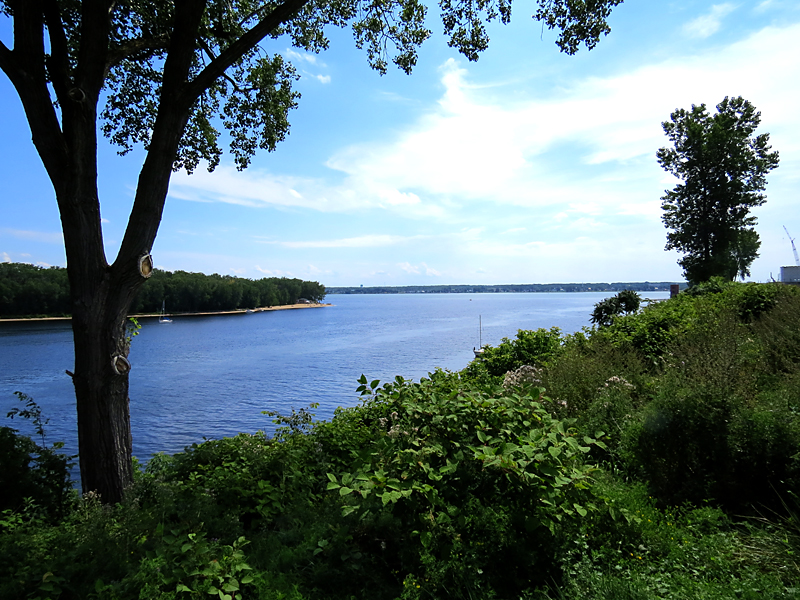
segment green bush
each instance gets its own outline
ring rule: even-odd
[[[480,380],[480,373],[485,370],[491,376],[497,378],[524,365],[541,366],[551,360],[560,352],[562,340],[561,329],[554,327],[548,330],[543,328],[535,330],[518,330],[515,339],[503,338],[501,342],[497,347],[485,346],[483,355],[475,359],[465,371],[465,375],[469,378]]]
[[[387,560],[405,567],[403,597],[492,596],[508,597],[552,576],[557,544],[562,533],[594,508],[589,488],[594,467],[583,464],[582,458],[591,448],[602,443],[586,436],[580,441],[570,422],[553,418],[540,402],[542,389],[532,388],[521,394],[466,382],[453,389],[453,379],[443,375],[416,383],[389,384],[376,390],[370,404],[386,404],[392,411],[380,421],[383,431],[371,446],[363,449],[350,472],[329,474],[328,488],[345,500],[344,511],[370,527],[370,537],[385,539]],[[387,512],[395,524],[390,530],[379,525]]]
[[[32,420],[41,444],[9,427],[0,427],[0,511],[4,515],[0,520],[0,526],[9,526],[18,521],[12,515],[24,511],[30,516],[36,515],[54,521],[61,520],[70,509],[75,497],[70,476],[73,457],[62,454],[63,443],[58,442],[50,446],[46,445],[44,426],[48,422],[42,418],[41,410],[32,398],[17,391],[17,398],[26,405],[24,409],[13,409],[7,416],[19,416]]]

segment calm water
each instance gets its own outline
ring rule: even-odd
[[[172,324],[159,324],[156,319],[143,319],[140,334],[133,341],[130,359],[132,365],[130,395],[134,455],[144,459],[159,451],[173,453],[196,441],[263,429],[269,431],[273,425],[261,410],[288,411],[318,401],[317,418],[329,418],[337,406],[357,403],[356,380],[363,372],[370,379],[391,380],[397,375],[418,380],[436,367],[454,370],[464,368],[473,357],[472,349],[479,344],[479,315],[482,319],[482,343],[496,345],[504,337],[513,337],[517,330],[557,326],[569,333],[589,324],[588,317],[595,303],[611,294],[601,293],[518,294],[329,295],[332,307],[271,312],[237,316],[175,318]],[[36,399],[49,419],[48,441],[65,440],[68,453],[77,454],[75,403],[71,381],[64,371],[73,367],[72,333],[66,321],[0,325],[0,409],[3,417],[11,407],[19,405],[12,393],[19,390]],[[1,421],[29,433],[25,423]],[[649,298],[665,298],[669,293],[650,292]]]

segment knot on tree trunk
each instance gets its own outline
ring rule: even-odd
[[[125,356],[119,354],[112,357],[111,365],[113,370],[116,375],[124,375],[128,373],[131,369],[131,364]]]
[[[87,97],[85,92],[80,88],[76,87],[68,90],[68,95],[73,101],[78,102],[84,102]]]
[[[153,269],[153,262],[152,257],[148,252],[139,257],[138,264],[138,268],[139,272],[143,278],[147,279],[152,275]]]

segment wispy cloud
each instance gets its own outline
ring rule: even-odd
[[[4,252],[3,252],[1,256],[2,256],[2,261],[0,261],[1,262],[8,263],[12,262],[11,259],[11,258],[8,253]]]
[[[438,277],[442,275],[442,273],[435,269],[429,266],[424,262],[414,265],[408,262],[397,263],[397,266],[406,273],[414,275],[424,274],[431,277]]]
[[[320,60],[318,55],[312,53],[304,52],[291,48],[287,48],[284,52],[284,56],[290,60],[297,63],[306,63],[317,66],[327,66]]]
[[[255,269],[261,273],[271,277],[294,277],[293,273],[277,269],[273,270],[261,268],[261,267],[255,264]]]
[[[705,38],[709,37],[718,31],[722,25],[722,20],[737,8],[733,3],[722,3],[724,4],[713,5],[709,12],[694,19],[683,26],[684,33],[693,38]]]
[[[63,234],[60,232],[42,232],[38,231],[3,228],[0,232],[10,235],[19,239],[23,239],[37,242],[41,242],[51,244],[63,244]]]
[[[274,244],[289,248],[356,248],[379,247],[395,245],[421,239],[424,236],[418,236],[406,237],[394,235],[376,234],[370,234],[362,236],[347,238],[328,240],[288,241],[262,240],[259,243]]]

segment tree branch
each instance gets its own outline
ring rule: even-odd
[[[78,57],[78,66],[76,70],[75,83],[83,92],[93,100],[95,106],[105,78],[110,32],[110,11],[114,4],[114,0],[84,0],[83,4],[80,31],[80,47]]]
[[[47,77],[44,64],[44,25],[42,8],[40,2],[21,2],[15,8],[13,19],[14,41],[14,50],[10,51],[4,44],[0,50],[0,65],[16,89],[22,103],[31,132],[34,145],[57,192],[63,181],[63,177],[67,170],[67,148],[47,85]]]
[[[149,252],[155,239],[163,211],[174,161],[194,100],[188,102],[183,93],[195,56],[198,32],[206,4],[206,0],[183,0],[175,3],[175,12],[169,51],[164,64],[162,83],[158,112],[145,161],[141,170],[134,203],[119,252],[112,268],[116,272],[118,267],[124,272],[129,272],[134,260],[144,252]]]
[[[162,35],[154,38],[140,38],[132,39],[114,49],[110,50],[107,59],[105,71],[106,76],[110,70],[124,60],[144,51],[148,51],[146,55],[148,58],[155,50],[168,50],[170,43],[169,35]]]
[[[61,19],[59,10],[56,0],[45,0],[43,9],[45,22],[49,33],[51,51],[48,60],[48,71],[57,97],[62,106],[68,101],[68,92],[73,87],[70,74],[67,40]]]
[[[18,66],[15,64],[13,52],[6,47],[4,43],[0,40],[0,69],[12,80],[12,74],[15,74]]]
[[[222,75],[232,65],[258,44],[265,37],[274,31],[281,25],[288,21],[311,0],[287,0],[272,11],[257,24],[217,56],[185,89],[183,94],[185,102],[191,104]]]

